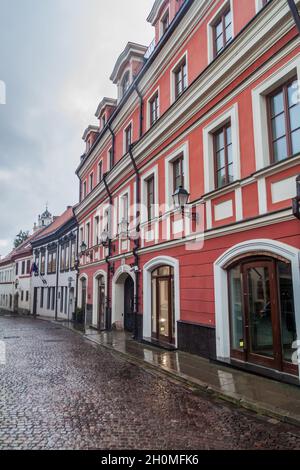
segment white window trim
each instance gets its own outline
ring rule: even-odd
[[[128,202],[128,222],[130,219],[130,188],[128,187],[118,195],[118,223],[120,223],[124,215],[123,212],[123,207],[122,200],[127,194]]]
[[[230,357],[230,336],[229,313],[228,284],[228,279],[226,266],[238,256],[249,253],[256,253],[260,251],[265,253],[276,254],[283,257],[291,262],[294,291],[295,321],[296,320],[297,337],[300,338],[300,290],[296,288],[300,283],[299,259],[300,253],[298,249],[284,243],[269,239],[255,239],[243,242],[232,247],[220,256],[214,264],[214,275],[216,323],[216,341],[217,357],[221,360],[228,360]],[[299,369],[299,378],[300,376],[300,367]]]
[[[190,187],[189,168],[189,143],[185,142],[181,147],[176,148],[169,156],[165,158],[165,202],[168,207],[169,205],[170,211],[173,207],[173,198],[172,200],[173,192],[173,168],[172,163],[177,159],[180,154],[183,154],[183,159],[184,181],[184,185],[185,189],[189,192]]]
[[[215,173],[213,139],[213,133],[224,123],[228,120],[231,120],[232,140],[233,172],[234,180],[235,181],[239,180],[241,176],[240,169],[240,150],[239,127],[239,121],[238,104],[236,104],[225,112],[203,129],[203,145],[204,167],[204,187],[205,193],[209,193],[215,189]]]
[[[100,180],[99,169],[101,163],[102,175],[102,179],[103,177],[103,159],[101,159],[98,161],[97,168],[97,173],[98,173],[97,177],[98,185],[102,180],[101,178]]]
[[[172,258],[168,256],[159,256],[146,263],[143,268],[143,307],[144,311],[143,318],[143,339],[150,339],[152,334],[151,331],[152,327],[151,322],[152,317],[151,284],[151,277],[152,271],[160,266],[170,266],[174,268],[174,308],[175,330],[175,346],[178,347],[178,322],[180,319],[180,279],[179,272],[180,268],[178,259]]]
[[[94,172],[92,171],[89,175],[89,192],[91,192],[94,188]],[[93,184],[93,188],[91,185],[91,178],[92,180]]]
[[[98,235],[98,238],[100,241],[100,213],[98,210],[97,212],[94,216],[93,225],[93,246],[96,246],[97,244],[97,235]],[[98,229],[98,234],[96,232],[96,221],[97,217],[99,218]]]
[[[151,108],[150,103],[156,94],[158,94],[158,118],[156,119],[159,119],[160,115],[160,87],[157,87],[155,90],[147,100],[147,108],[146,127],[148,131],[152,126],[151,125]]]
[[[255,88],[252,91],[253,126],[254,130],[255,155],[256,161],[256,171],[260,170],[270,164],[270,148],[268,126],[267,103],[266,96],[286,81],[296,73],[299,81],[300,77],[300,54],[299,54],[291,60],[280,69],[275,72]]]
[[[164,10],[160,17],[159,22],[159,38],[160,40],[163,36],[163,32],[162,21],[164,18],[167,12],[168,12],[169,18],[169,24],[168,28],[170,25],[171,14],[170,11],[170,5],[168,5]]]
[[[214,26],[218,18],[221,14],[223,10],[230,6],[231,13],[232,17],[232,39],[234,38],[235,34],[234,21],[234,17],[233,0],[227,0],[223,2],[223,3],[216,12],[212,19],[210,21],[207,25],[208,51],[208,63],[212,62],[214,59]]]
[[[141,224],[148,222],[147,205],[147,180],[152,176],[154,176],[154,188],[155,210],[155,218],[159,218],[159,205],[158,172],[158,165],[153,166],[148,172],[142,175],[141,182],[141,200],[142,204],[141,209]]]
[[[133,80],[132,67],[129,65],[123,72],[123,73],[118,84],[118,99],[119,103],[121,101],[123,97],[122,90],[122,83],[126,73],[129,72],[129,77],[130,85],[132,84]]]
[[[258,13],[263,7],[263,0],[255,0],[256,6],[256,13]]]
[[[133,141],[133,120],[130,120],[125,126],[123,130],[123,156],[127,153],[126,150],[126,131],[131,125],[131,144]]]
[[[172,68],[170,72],[170,92],[171,90],[170,97],[170,104],[174,103],[176,101],[175,84],[175,73],[174,73],[176,69],[183,60],[184,58],[186,62],[187,78],[187,88],[189,85],[189,76],[188,69],[189,71],[188,64],[188,53],[189,52],[185,51]]]

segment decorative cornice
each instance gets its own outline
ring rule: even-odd
[[[120,71],[123,65],[127,62],[128,62],[131,57],[137,57],[141,59],[143,59],[148,47],[143,45],[131,42],[128,42],[125,48],[118,58],[110,78],[111,81],[116,84],[118,80]]]

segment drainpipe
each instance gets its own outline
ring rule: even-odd
[[[140,139],[143,135],[143,118],[144,120],[143,113],[143,98],[141,92],[139,91],[137,83],[135,81],[135,89],[139,98],[140,102],[140,135]]]
[[[57,307],[58,301],[58,287],[59,269],[59,258],[60,260],[59,253],[59,239],[57,242],[57,248],[56,255],[57,259],[56,266],[56,281],[55,294],[56,292],[55,299],[55,319],[57,322],[58,316],[58,311]]]
[[[297,28],[300,35],[300,17],[298,9],[295,3],[295,0],[287,0],[293,17]]]
[[[139,310],[139,288],[140,274],[139,257],[138,252],[140,245],[140,220],[139,222],[140,214],[140,177],[138,168],[132,152],[132,144],[129,149],[129,153],[136,177],[135,181],[136,183],[136,219],[137,223],[136,228],[137,235],[134,241],[133,255],[135,260],[135,266],[137,267],[136,276],[136,285],[134,301],[134,334],[133,338],[137,340],[138,334],[138,326],[137,321],[138,317],[137,317]]]
[[[111,127],[111,125],[112,124],[108,123],[108,128],[111,134],[112,138],[112,142],[111,161],[109,162],[110,166],[110,169],[112,169],[114,165],[115,153],[115,134]]]
[[[76,267],[75,265],[76,273],[76,288],[74,306],[74,318],[71,319],[75,321],[76,321],[76,315],[78,304],[78,294],[79,274],[79,227],[78,225],[76,232]],[[74,208],[73,210],[74,215],[75,217]]]
[[[106,327],[107,329],[111,329],[111,322],[110,301],[110,273],[111,271],[110,258],[112,254],[112,241],[109,233],[108,244],[108,256],[106,257],[107,269],[107,301],[106,312],[107,310]],[[110,209],[112,206],[112,195],[108,186],[106,178],[108,173],[104,173],[103,178],[103,180],[107,194],[108,194],[109,199]]]

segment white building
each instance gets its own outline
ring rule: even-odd
[[[14,263],[12,260],[11,254],[1,260],[0,261],[0,313],[13,312],[14,310],[14,278],[13,274],[14,270]]]
[[[33,264],[35,273],[32,277],[31,290],[31,314],[38,315],[56,319],[71,320],[75,310],[76,286],[76,274],[75,265],[77,250],[77,223],[73,213],[72,207],[68,207],[64,213],[60,216],[55,218],[53,222],[32,242],[33,252]]]

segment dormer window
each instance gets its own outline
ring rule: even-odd
[[[161,37],[164,36],[164,35],[169,27],[170,20],[169,15],[169,10],[167,10],[167,11],[163,16],[161,20]]]
[[[129,71],[127,71],[122,81],[122,96],[124,96],[129,88],[130,86],[130,76]]]

